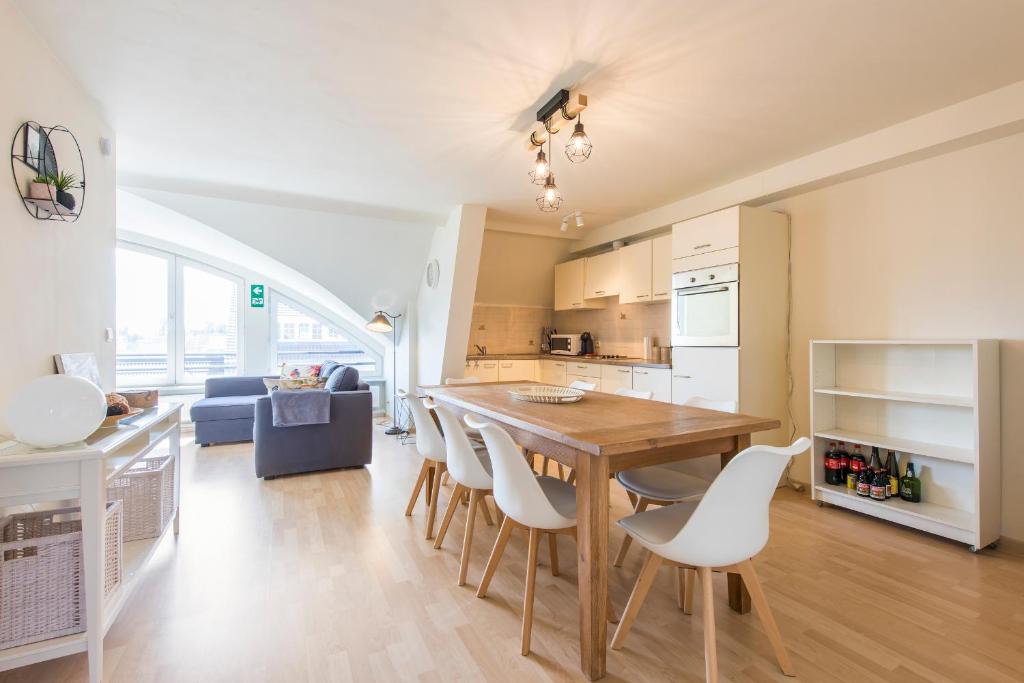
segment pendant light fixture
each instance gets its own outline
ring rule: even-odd
[[[562,197],[555,183],[555,177],[553,171],[549,165],[546,179],[541,193],[536,199],[537,206],[543,212],[553,212],[558,211],[562,202]],[[551,142],[549,137],[549,152]]]
[[[592,150],[592,145],[587,135],[586,135],[582,121],[582,114],[580,112],[578,120],[574,127],[574,131],[565,147],[565,152],[568,159],[574,163],[582,163],[588,159]]]
[[[537,156],[535,160],[534,169],[529,173],[532,183],[536,185],[544,185],[549,174],[549,166],[547,158],[542,147],[538,152]]]

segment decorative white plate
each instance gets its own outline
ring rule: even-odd
[[[565,387],[542,385],[519,387],[508,390],[513,399],[539,403],[574,403],[582,399],[585,394],[582,390]]]

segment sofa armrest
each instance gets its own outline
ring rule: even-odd
[[[263,381],[264,376],[241,376],[239,377],[217,377],[205,379],[205,397],[210,398],[230,396],[247,396],[265,394],[269,393]],[[267,378],[274,378],[272,375]]]

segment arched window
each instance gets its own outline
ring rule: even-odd
[[[271,350],[273,367],[315,365],[330,360],[357,368],[361,377],[375,377],[380,375],[382,368],[380,355],[366,348],[350,334],[346,334],[340,325],[325,319],[311,310],[277,292],[271,290]]]

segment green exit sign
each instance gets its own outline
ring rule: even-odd
[[[250,284],[250,306],[254,308],[261,308],[265,306],[265,287],[261,284]]]

